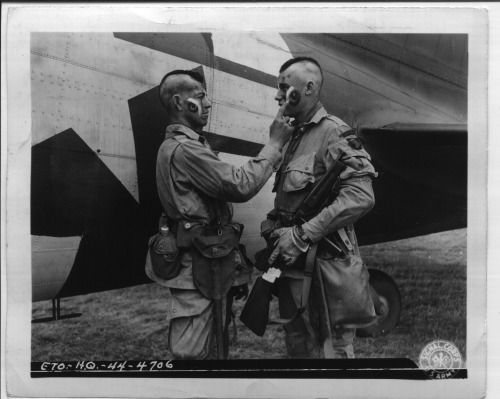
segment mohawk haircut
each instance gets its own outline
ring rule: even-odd
[[[319,83],[319,90],[320,92],[323,84],[323,72],[321,67],[319,63],[314,59],[310,57],[301,56],[294,58],[290,59],[283,64],[279,70],[280,74],[287,69],[292,65],[298,63],[311,63],[315,65],[318,69],[320,73],[321,79]]]
[[[314,59],[310,57],[300,56],[302,57],[298,57],[290,59],[283,64],[279,70],[279,73],[281,73],[292,65],[296,63],[305,62],[309,62],[314,64],[319,68],[322,78],[323,76],[323,72],[321,67],[319,63]]]
[[[167,105],[164,102],[162,94],[169,94],[173,95],[173,93],[165,93],[165,89],[163,87],[166,80],[169,76],[176,75],[185,75],[189,76],[203,85],[205,84],[203,76],[199,73],[194,71],[186,70],[175,70],[166,74],[162,79],[158,88],[158,93],[160,101],[165,109],[168,109]],[[177,87],[176,90],[180,90],[187,89],[187,87]]]

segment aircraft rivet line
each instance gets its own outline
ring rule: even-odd
[[[144,85],[148,85],[152,87],[156,86],[156,83],[153,83],[142,80],[140,80],[130,77],[116,73],[108,72],[110,71],[105,70],[79,63],[75,61],[69,60],[43,53],[32,50],[31,53],[37,55],[52,59],[61,61],[65,63],[70,63],[77,66],[87,69],[107,74],[113,76],[122,78]],[[67,54],[65,56],[67,59]]]
[[[116,157],[119,158],[135,160],[137,159],[133,156],[122,155],[118,154],[106,153],[99,153],[100,156]]]
[[[33,252],[51,252],[66,251],[64,252],[71,251],[75,251],[79,249],[77,248],[48,248],[50,249],[45,249],[33,250]]]

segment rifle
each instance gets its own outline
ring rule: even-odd
[[[267,272],[258,277],[240,315],[240,320],[252,331],[257,335],[262,337],[269,322],[269,306],[272,296],[271,292],[274,280],[279,277],[282,259],[278,257],[276,261],[270,266],[268,260],[274,248],[268,241],[268,246],[265,250],[259,251],[256,255],[256,268]],[[333,163],[322,178],[315,182],[311,191],[293,215],[287,221],[289,225],[301,224],[315,216],[323,209],[332,203],[339,194],[340,184],[340,175],[347,167],[340,161],[345,154],[341,149],[339,154]],[[325,236],[320,242],[323,247],[333,255],[339,254],[342,250],[333,241]],[[277,320],[278,324],[283,324],[287,321],[281,320]],[[299,312],[305,310],[299,308]]]

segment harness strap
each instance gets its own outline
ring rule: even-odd
[[[340,237],[340,238],[345,245],[349,252],[351,252],[353,251],[353,247],[349,238],[346,233],[345,228],[342,228],[337,231]]]
[[[230,289],[226,297],[226,310],[225,321],[223,331],[223,341],[224,355],[224,359],[227,359],[229,352],[229,346],[230,342],[229,335],[229,329],[232,320],[233,328],[233,335],[232,342],[235,343],[237,339],[237,334],[234,311],[232,310],[234,297]]]
[[[305,267],[304,271],[304,275],[302,292],[300,304],[295,313],[292,317],[286,319],[282,318],[270,319],[268,324],[279,324],[281,325],[288,324],[294,320],[305,311],[307,307],[312,279],[313,272],[315,264],[316,254],[318,246],[318,243],[313,243],[310,247],[307,254]]]

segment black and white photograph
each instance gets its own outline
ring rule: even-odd
[[[473,7],[415,7],[260,5],[82,5],[10,6],[2,19],[2,32],[9,34],[2,80],[7,83],[2,147],[6,149],[5,193],[6,361],[7,395],[22,397],[218,397],[222,398],[397,397],[481,398],[486,393],[486,345],[483,334],[486,315],[488,76],[488,13]]]

